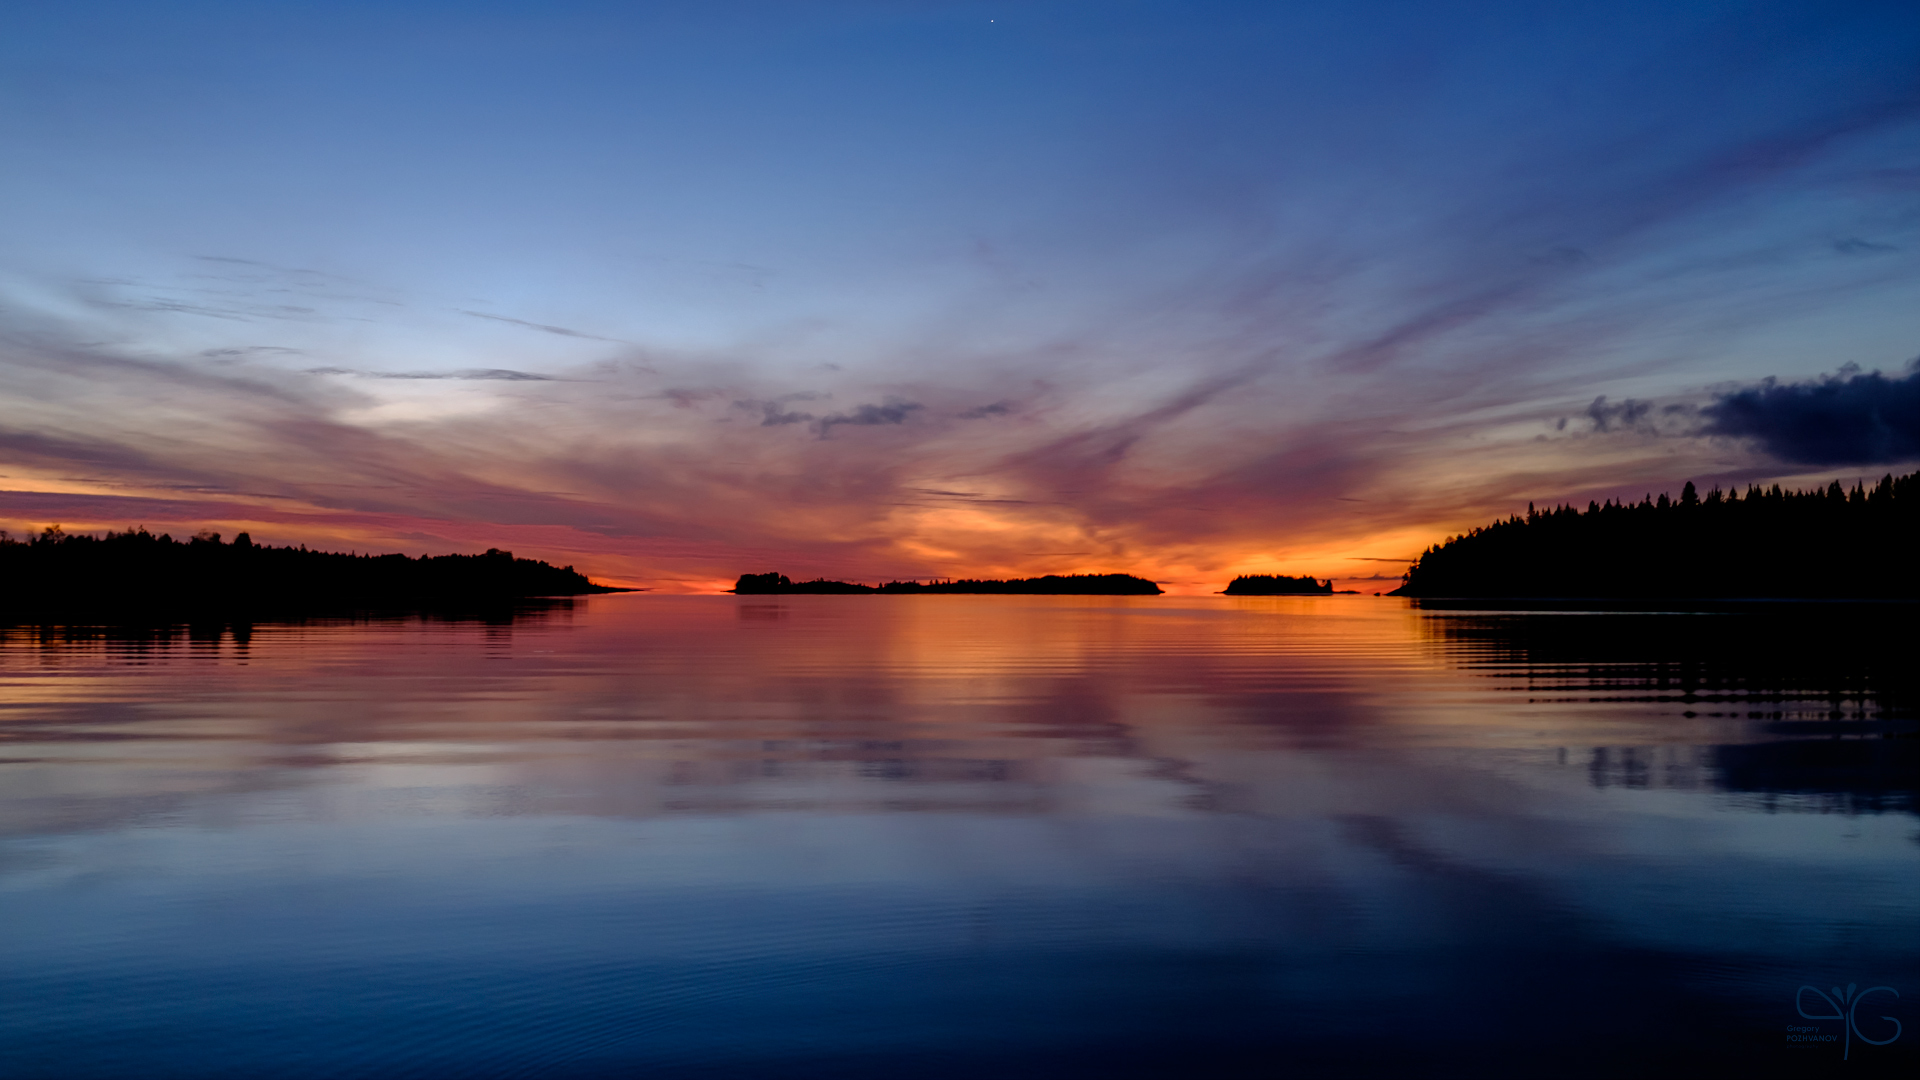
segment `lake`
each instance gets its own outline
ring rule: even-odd
[[[1699,1075],[1919,1075],[1920,800],[1912,607],[1735,604],[1702,611],[1472,611],[1374,597],[603,596],[478,616],[134,629],[7,626],[0,636],[0,1077],[1049,1077]]]

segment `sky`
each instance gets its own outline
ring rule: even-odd
[[[1427,544],[1525,506],[1735,484],[1870,479],[1920,461],[1920,4],[1897,3],[1212,3],[1208,2],[218,3],[65,1],[0,7],[0,528],[250,532],[255,542],[418,554],[502,548],[661,592],[724,589],[743,571],[866,579],[1122,571],[1203,593],[1244,572],[1307,573],[1365,591],[1389,588]]]

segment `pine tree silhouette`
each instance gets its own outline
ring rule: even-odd
[[[1823,489],[1787,492],[1778,485],[1723,493],[1717,486],[1702,499],[1690,480],[1675,501],[1663,493],[1635,504],[1591,503],[1585,511],[1563,505],[1495,522],[1428,548],[1410,568],[1397,595],[1420,597],[1765,598],[1920,598],[1920,491],[1920,472],[1900,477],[1886,475],[1870,489],[1858,481],[1850,493],[1837,479]]]

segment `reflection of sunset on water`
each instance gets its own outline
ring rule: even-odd
[[[134,629],[14,625],[0,634],[0,921],[17,929],[0,982],[14,1001],[123,1000],[157,980],[178,990],[137,1005],[174,1018],[160,1034],[118,1036],[116,1015],[31,1006],[0,1016],[0,1034],[83,1061],[192,1060],[202,1030],[249,1060],[415,1055],[464,1071],[475,1055],[564,1053],[572,1040],[512,1026],[553,1009],[584,1010],[586,1038],[611,1040],[633,1023],[654,1034],[614,1055],[630,1064],[814,1053],[772,1019],[708,1040],[717,1017],[803,1013],[816,992],[837,995],[807,1037],[883,1055],[852,1018],[885,1015],[912,1055],[960,1022],[996,1061],[1025,1016],[1047,1017],[1046,1052],[1146,1031],[1190,1067],[1218,1037],[1350,1053],[1356,1025],[1443,1015],[1462,1034],[1489,1022],[1458,1010],[1458,987],[1499,984],[1500,1022],[1573,1003],[1598,1028],[1624,1023],[1622,987],[1664,978],[1679,1012],[1748,1023],[1781,969],[1867,961],[1833,926],[1868,927],[1881,969],[1920,970],[1898,941],[1912,902],[1913,768],[1901,671],[1827,633],[1798,668],[1687,652],[1687,620],[1772,616],[1629,615],[1635,634],[1606,635],[1596,615],[1450,612],[1377,597],[669,596],[637,594],[554,601],[474,619],[402,617]],[[379,990],[377,1016],[351,996],[250,1010],[267,1044],[233,1029],[218,988],[269,979],[314,994],[339,979]],[[1373,1038],[1362,1056],[1379,1064],[1435,1054],[1431,1039]],[[1358,956],[1401,993],[1386,999],[1338,981]],[[1524,991],[1576,961],[1586,982],[1537,1000]],[[1839,685],[1869,688],[1840,720],[1822,720]],[[1653,1026],[1642,1039],[1681,1054],[1698,1039]],[[482,1034],[434,1043],[445,1009]],[[1484,1038],[1442,1046],[1451,1060],[1484,1061]],[[1189,994],[1216,1002],[1204,1022],[1176,1007]],[[790,985],[796,956],[823,973]],[[1332,1002],[1346,1019],[1297,1015]],[[1791,633],[1792,615],[1749,632]],[[1828,882],[1812,905],[1796,881]]]

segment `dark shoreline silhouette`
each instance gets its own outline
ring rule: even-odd
[[[1333,593],[1332,581],[1319,582],[1311,576],[1292,577],[1281,575],[1242,575],[1235,578],[1223,591],[1223,595],[1246,596],[1296,595],[1329,595]]]
[[[1124,574],[1093,574],[1049,575],[1033,578],[998,580],[967,579],[926,583],[895,581],[876,586],[821,579],[794,583],[784,573],[742,574],[732,592],[745,595],[804,594],[999,594],[1022,595],[1158,595],[1163,591],[1154,582]]]
[[[1499,521],[1430,547],[1408,570],[1403,586],[1389,595],[1421,597],[1780,599],[1896,599],[1920,597],[1920,563],[1910,554],[1920,547],[1920,472],[1897,478],[1888,474],[1870,489],[1857,482],[1850,491],[1838,481],[1809,491],[1783,491],[1779,485],[1723,493],[1717,487],[1702,497],[1690,481],[1676,500],[1665,494],[1636,503],[1591,503],[1585,511],[1565,505]]]
[[[203,533],[184,542],[138,529],[104,535],[67,534],[54,525],[24,543],[0,533],[0,613],[34,618],[84,616],[138,617],[224,613],[263,617],[378,609],[492,609],[533,598],[630,591],[596,584],[574,571],[492,548],[484,554],[409,557],[403,554],[369,555],[254,545],[246,532],[225,544],[216,533]]]

